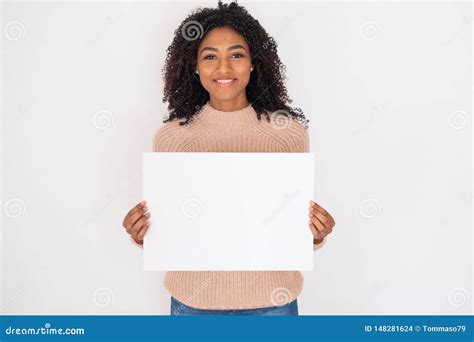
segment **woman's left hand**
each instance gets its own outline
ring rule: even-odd
[[[318,244],[322,242],[325,237],[332,232],[333,228],[335,225],[335,221],[331,215],[323,208],[313,201],[309,201],[309,226],[313,235],[314,239],[314,244]]]

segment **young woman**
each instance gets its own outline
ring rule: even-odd
[[[164,93],[163,102],[168,102],[169,117],[163,121],[164,125],[156,132],[153,141],[153,151],[160,152],[309,152],[309,141],[306,125],[307,121],[300,108],[292,108],[283,80],[285,67],[278,58],[276,42],[266,32],[259,22],[237,3],[223,4],[219,0],[217,9],[209,8],[199,9],[189,15],[180,25],[168,50],[164,68]],[[171,315],[190,315],[205,314],[298,315],[297,297],[302,290],[303,275],[298,271],[170,271],[165,275],[165,285],[171,296]],[[308,205],[308,225],[314,237],[314,249],[321,245],[327,235],[331,233],[335,223],[333,217],[313,200]],[[133,241],[141,247],[148,228],[150,215],[146,206],[146,201],[142,201],[129,211],[123,221],[123,225]]]

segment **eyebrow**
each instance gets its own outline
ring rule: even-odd
[[[238,49],[244,49],[245,51],[245,47],[239,44],[238,44],[227,48],[228,51]],[[201,50],[200,54],[205,51],[207,50],[212,51],[218,51],[218,49],[217,48],[209,47],[205,47]]]

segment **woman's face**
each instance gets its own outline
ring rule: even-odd
[[[234,30],[228,27],[219,27],[209,31],[200,43],[197,54],[197,68],[202,86],[209,92],[211,102],[220,102],[247,101],[245,93],[245,89],[249,81],[250,75],[250,70],[252,66],[249,48],[244,37]]]

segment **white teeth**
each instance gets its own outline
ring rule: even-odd
[[[220,83],[229,83],[233,81],[233,79],[218,79],[217,82]]]

